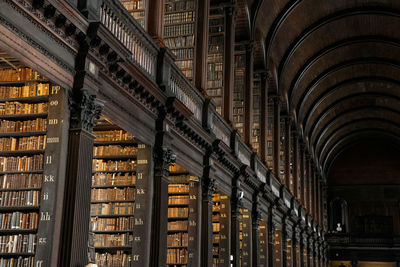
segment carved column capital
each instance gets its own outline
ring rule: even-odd
[[[203,198],[207,198],[210,202],[212,199],[212,197],[216,190],[216,179],[214,178],[203,178],[205,179],[201,179],[202,190],[202,194]]]
[[[70,111],[70,128],[75,129],[81,129],[90,133],[93,131],[94,121],[97,118],[99,118],[105,104],[98,100],[95,95],[91,94],[87,89],[74,89],[69,92],[68,100]]]
[[[164,177],[168,177],[169,172],[169,168],[172,163],[175,163],[176,159],[176,154],[169,148],[165,146],[158,146],[160,147],[155,147],[154,153],[155,167],[157,171],[161,172],[161,176]]]

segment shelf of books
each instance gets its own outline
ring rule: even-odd
[[[171,49],[172,53],[176,56],[176,63],[177,65],[188,79],[191,80],[193,76],[194,49],[195,43],[196,7],[196,1],[192,0],[166,0],[164,3],[164,44]]]
[[[199,178],[191,175],[183,168],[177,164],[172,164],[170,168],[168,191],[168,225],[167,248],[167,266],[172,267],[197,265],[199,260],[198,255],[199,251],[197,246],[198,234],[199,229],[197,224],[199,209],[198,205],[199,193]]]
[[[145,145],[137,142],[131,134],[114,124],[105,117],[101,117],[96,123],[93,133],[95,137],[93,152],[91,204],[91,216],[90,229],[93,241],[91,245],[94,249],[94,262],[100,266],[131,266],[132,262],[139,259],[143,252],[134,249],[133,244],[137,239],[136,231],[140,233],[138,228],[145,223],[140,210],[144,208],[146,199],[141,199],[147,189],[150,153]]]
[[[260,156],[260,127],[261,117],[260,119],[261,113],[261,79],[259,75],[255,75],[253,81],[253,119],[252,132],[251,141],[252,147],[254,152],[258,153]]]
[[[239,245],[240,251],[240,266],[247,267],[245,266],[250,266],[251,256],[251,226],[252,224],[251,219],[251,215],[248,209],[240,209],[239,224],[239,233],[240,247]]]
[[[269,98],[267,109],[267,141],[267,160],[266,158],[267,163],[267,167],[272,171],[273,171],[274,163],[274,104],[273,99]]]
[[[284,119],[281,119],[280,124],[280,153],[279,158],[280,156],[279,163],[279,175],[281,184],[285,184],[285,177],[286,173],[285,173],[286,153],[286,144],[287,146],[286,137],[286,125]]]
[[[301,254],[300,243],[297,243],[295,251],[296,256],[295,254],[296,260],[296,265],[301,265]]]
[[[222,112],[223,90],[223,75],[224,53],[224,41],[225,37],[224,33],[225,29],[225,25],[224,8],[210,8],[209,27],[209,39],[208,56],[207,87],[207,95],[211,97],[214,101],[216,105],[216,110],[220,115]]]
[[[139,23],[142,27],[144,27],[145,19],[145,4],[146,4],[145,0],[120,0],[120,1],[127,10]]]
[[[293,139],[293,135],[291,135],[290,138],[291,138],[290,142],[289,153],[289,183],[288,188],[292,195],[294,195],[294,156],[295,158],[294,152],[295,152]]]
[[[49,264],[47,257],[52,246],[51,236],[53,232],[54,214],[54,208],[56,196],[57,173],[53,172],[57,169],[58,160],[53,152],[59,148],[61,127],[58,123],[62,106],[62,90],[57,86],[52,86],[44,76],[29,68],[22,68],[18,69],[0,69],[0,219],[0,266],[37,266],[37,264]]]
[[[274,236],[274,248],[273,246],[274,253],[273,257],[274,261],[274,266],[272,267],[283,267],[282,254],[282,235],[280,230],[279,229],[275,229]]]
[[[303,254],[303,266],[308,266],[308,256],[307,249],[308,248],[304,247],[302,252]]]
[[[243,136],[244,126],[244,111],[245,91],[244,93],[245,87],[245,73],[246,69],[245,68],[246,58],[244,50],[242,51],[236,51],[235,57],[234,74],[234,84],[233,107],[233,125],[236,130]]]
[[[260,267],[267,267],[268,265],[268,260],[267,256],[268,250],[268,230],[266,221],[262,219],[260,219],[259,224],[259,228],[258,226],[259,232],[259,259]]]
[[[228,266],[230,261],[229,240],[230,228],[230,201],[228,197],[221,192],[216,192],[213,196],[212,200],[213,202],[212,212],[213,238],[213,267],[224,266]]]
[[[292,241],[291,239],[287,239],[286,242],[286,249],[285,247],[286,255],[286,266],[288,267],[292,267],[293,265],[293,254],[292,245]]]

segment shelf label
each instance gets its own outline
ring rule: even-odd
[[[59,143],[59,137],[47,137],[47,144],[55,143]]]
[[[48,183],[52,182],[55,182],[55,176],[53,175],[44,175],[44,182],[50,182]]]
[[[49,212],[41,212],[40,222],[41,221],[50,221],[51,219],[51,214],[50,216]]]

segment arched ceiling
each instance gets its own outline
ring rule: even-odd
[[[268,73],[273,73],[273,79],[285,108],[297,125],[298,130],[321,171],[325,174],[333,160],[359,138],[377,138],[397,143],[400,139],[400,30],[400,0],[339,0],[331,1],[309,0],[264,0],[258,3],[259,8],[255,22],[255,30],[264,40],[264,52]]]

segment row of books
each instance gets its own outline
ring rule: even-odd
[[[168,230],[175,231],[186,231],[188,228],[188,221],[171,221],[173,222],[168,222]]]
[[[127,233],[123,234],[95,234],[94,237],[94,246],[97,247],[108,247],[129,246],[132,244],[133,236],[130,234]]]
[[[220,227],[220,223],[218,222],[213,222],[212,224],[213,228],[213,232],[219,232],[221,228]]]
[[[0,216],[0,230],[15,229],[37,229],[38,227],[39,215],[38,213],[30,213],[15,212],[11,213],[1,213]]]
[[[177,233],[173,234],[168,234],[167,239],[167,246],[170,247],[184,246],[188,246],[188,233]]]
[[[20,235],[10,235],[0,236],[0,253],[34,253],[36,248],[36,235],[34,234],[24,235],[18,234]]]
[[[0,189],[10,189],[29,188],[40,188],[42,184],[43,176],[42,174],[8,174],[0,176]]]
[[[179,49],[172,49],[172,53],[175,55],[176,59],[177,60],[192,59],[194,54],[194,48],[181,48]]]
[[[94,201],[114,201],[119,200],[123,201],[128,200],[132,200],[132,202],[135,198],[135,189],[133,188],[112,188],[108,189],[92,189],[91,192],[91,200]]]
[[[33,136],[16,138],[12,137],[8,138],[0,138],[0,150],[5,151],[10,151],[31,150],[38,150],[45,149],[46,141],[46,135],[41,135],[43,136]]]
[[[0,121],[0,133],[20,132],[41,131],[45,131],[47,128],[47,120],[48,119],[38,118],[34,120],[17,121],[1,120]]]
[[[39,154],[39,155],[19,157],[0,157],[0,171],[4,172],[7,171],[35,171],[42,170],[43,168],[43,154]]]
[[[124,186],[135,185],[136,179],[136,175],[133,175],[129,173],[95,173],[92,177],[92,186]]]
[[[181,1],[174,1],[169,0],[169,1],[165,3],[165,12],[172,12],[190,10],[195,9],[195,1],[191,0]]]
[[[164,21],[165,25],[177,23],[193,22],[195,19],[195,11],[186,11],[188,12],[183,12],[167,14],[164,17]]]
[[[186,264],[188,260],[188,254],[187,249],[168,249],[167,252],[167,264]]]
[[[189,213],[189,212],[188,208],[168,208],[168,217],[170,218],[174,218],[178,217],[180,218],[184,217],[188,217]]]
[[[189,196],[182,196],[178,195],[176,196],[169,196],[168,200],[168,204],[171,205],[188,205],[189,203]]]
[[[181,36],[170,38],[166,38],[164,39],[164,43],[167,47],[171,48],[175,48],[184,47],[194,46],[194,36],[192,35],[188,35],[190,36]]]
[[[128,11],[133,10],[140,9],[144,9],[144,1],[142,0],[120,0],[121,2]]]
[[[137,154],[137,148],[132,146],[125,146],[115,145],[112,145],[108,146],[95,146],[93,150],[94,157],[95,156],[102,156],[121,155],[129,155],[133,156]]]
[[[10,191],[0,192],[0,207],[6,207],[25,206],[37,206],[39,205],[40,197],[40,191],[32,190],[28,191]]]
[[[185,75],[185,73],[192,74],[192,70],[188,70],[184,72],[182,69],[193,68],[193,60],[191,59],[189,60],[183,60],[175,61],[175,63],[181,70],[182,71],[183,71]]]
[[[20,68],[16,69],[6,69],[0,70],[0,80],[3,81],[19,81],[38,80],[45,80],[46,78],[41,75],[37,72],[29,68]]]
[[[91,208],[90,210],[91,216],[100,215],[133,215],[134,213],[134,203],[97,203],[95,204],[91,204]]]
[[[222,96],[222,88],[212,89],[210,89],[210,86],[207,90],[207,94],[210,96]],[[206,82],[210,85],[214,85],[216,88],[217,87],[220,85],[222,86],[222,81],[211,81]],[[214,83],[215,82],[216,85],[215,86]]]
[[[9,267],[35,267],[35,258],[31,256],[32,257],[23,257],[21,256],[17,258],[0,258],[0,266]]]
[[[123,267],[130,266],[131,260],[131,255],[124,253],[124,251],[118,250],[115,254],[105,253],[96,253],[95,256],[95,263],[100,266],[119,266]]]
[[[93,171],[134,171],[136,166],[136,161],[132,160],[122,161],[123,160],[117,161],[113,161],[109,160],[107,161],[100,159],[94,159],[93,162]]]
[[[134,217],[130,217],[108,218],[102,218],[92,217],[91,220],[91,227],[92,231],[113,231],[128,230],[132,230],[134,226]]]
[[[28,103],[12,102],[6,102],[4,103],[0,103],[0,115],[13,115],[26,114],[30,114],[47,113],[48,111],[48,103],[40,103],[32,104]]]
[[[189,193],[189,185],[181,184],[169,184],[168,187],[168,193]]]
[[[113,130],[111,131],[94,131],[93,134],[94,135],[96,136],[95,141],[128,141],[133,140],[133,136],[125,131],[121,130]]]
[[[193,35],[194,33],[194,23],[187,23],[185,24],[174,25],[166,26],[164,28],[164,37],[166,38],[175,36],[186,35]]]
[[[170,173],[169,178],[169,182],[171,185],[172,186],[174,184],[184,184],[188,182],[190,178],[190,176],[186,174],[181,174],[183,175],[172,173]]]
[[[42,96],[49,95],[49,84],[41,83],[37,83],[39,84],[31,84],[17,87],[3,86],[0,87],[0,99],[24,98],[29,97]]]

